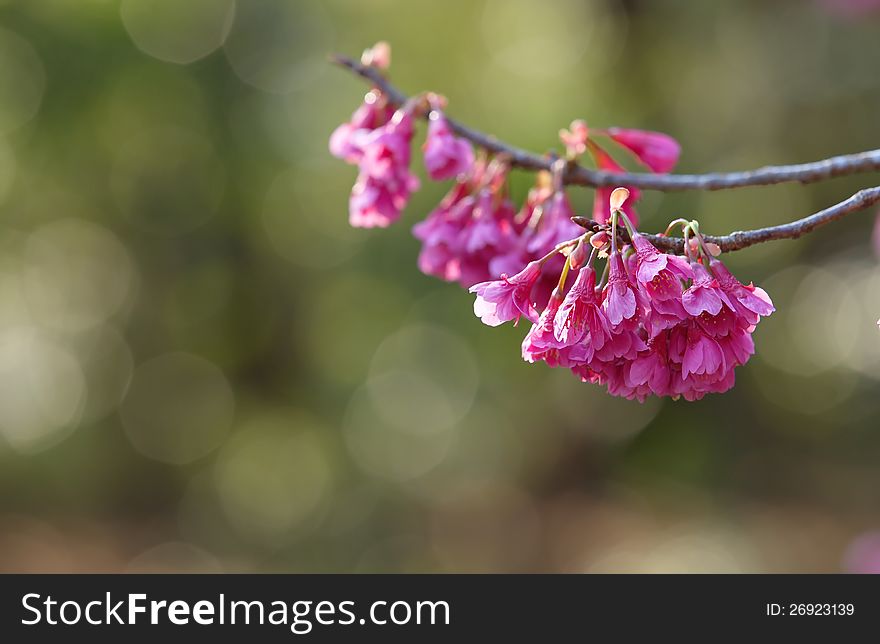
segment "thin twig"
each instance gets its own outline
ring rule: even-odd
[[[834,157],[810,163],[780,166],[768,166],[752,170],[725,173],[683,174],[619,173],[591,169],[575,164],[569,164],[564,177],[564,183],[596,187],[620,186],[625,185],[656,191],[714,190],[792,182],[808,183],[840,176],[880,170],[880,150],[872,150],[859,153]],[[494,137],[470,128],[447,116],[447,122],[456,133],[490,152],[508,154],[512,166],[533,170],[550,170],[553,159],[541,156],[504,143]],[[342,55],[332,55],[331,61],[370,81],[375,87],[379,88],[391,103],[402,106],[409,98],[389,83],[379,70]]]
[[[784,239],[795,239],[819,227],[842,218],[851,213],[862,210],[880,201],[880,186],[862,190],[840,203],[798,220],[780,225],[745,231],[738,231],[722,236],[703,235],[705,241],[717,244],[723,252],[740,250],[762,242]],[[684,250],[683,238],[668,237],[651,234],[644,234],[657,248],[665,251],[682,254]],[[572,217],[574,222],[589,230],[598,231],[605,227],[592,220],[582,217]],[[629,242],[629,235],[624,228],[618,228],[618,234]]]

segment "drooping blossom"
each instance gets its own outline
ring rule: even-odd
[[[640,286],[644,288],[648,296],[652,301],[673,299],[680,298],[682,291],[682,281],[693,278],[693,271],[687,260],[681,257],[660,252],[642,235],[637,232],[632,235],[632,243],[635,249],[637,265],[636,277]]]
[[[350,223],[357,227],[386,227],[398,219],[412,192],[418,189],[419,181],[409,170],[413,132],[412,114],[404,108],[396,112],[386,124],[368,133],[360,143],[359,174],[352,191],[350,202]]]
[[[378,128],[386,124],[395,111],[385,100],[378,91],[372,90],[366,94],[364,101],[352,115],[350,121],[337,127],[331,135],[329,142],[329,147],[331,154],[349,163],[358,164],[363,154],[363,146],[369,134]]]
[[[542,361],[551,367],[560,367],[569,368],[586,361],[586,354],[587,348],[583,345],[576,344],[571,346],[557,339],[554,330],[554,322],[562,302],[562,297],[558,290],[554,290],[550,297],[544,310],[532,326],[523,341],[522,346],[522,356],[524,360],[531,363]]]
[[[584,267],[578,271],[577,278],[561,304],[554,318],[554,334],[558,340],[568,346],[583,342],[588,348],[588,362],[596,351],[602,348],[611,335],[610,325],[602,309],[595,289],[596,281],[595,271],[590,267]]]
[[[497,326],[508,321],[518,321],[522,315],[533,321],[537,320],[538,314],[530,299],[531,291],[541,272],[541,264],[534,260],[518,273],[510,277],[503,275],[500,279],[476,284],[468,290],[477,295],[474,304],[474,312],[484,323],[490,326]]]
[[[764,290],[751,284],[745,285],[735,278],[720,260],[712,259],[710,263],[710,267],[718,282],[721,289],[728,297],[728,301],[732,303],[737,313],[749,320],[751,325],[757,323],[758,317],[765,317],[770,315],[775,309],[770,298]]]
[[[698,316],[703,313],[711,315],[716,315],[720,313],[722,306],[727,305],[732,311],[734,307],[728,297],[721,288],[718,282],[701,263],[693,262],[692,267],[694,277],[693,284],[682,294],[682,303],[686,311],[692,316]]]
[[[517,271],[531,259],[523,253],[517,253],[497,271],[493,266],[498,258],[508,256],[518,242],[514,208],[506,194],[505,186],[507,167],[502,163],[476,162],[469,175],[460,178],[438,207],[423,221],[414,226],[413,235],[423,243],[418,263],[424,273],[449,281],[457,281],[464,287]]]
[[[619,144],[632,152],[642,164],[655,173],[669,173],[677,163],[681,150],[679,143],[673,138],[664,133],[644,130],[612,127],[605,130],[609,137]]]
[[[633,319],[637,312],[637,302],[635,290],[631,284],[619,252],[612,252],[608,260],[609,264],[609,273],[608,282],[604,291],[602,306],[608,320],[612,326],[617,326],[627,320]]]
[[[473,149],[469,141],[455,136],[449,126],[443,113],[434,109],[430,114],[426,141],[423,147],[425,167],[430,178],[436,180],[444,180],[454,178],[467,172],[472,166],[474,162],[474,156]]]

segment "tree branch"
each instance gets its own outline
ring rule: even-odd
[[[782,239],[795,239],[819,227],[842,218],[851,213],[867,208],[880,201],[880,186],[862,190],[840,203],[798,220],[780,225],[745,231],[737,231],[723,236],[703,235],[705,241],[717,244],[725,252],[740,250],[759,243]],[[679,254],[684,253],[684,243],[682,238],[650,234],[644,234],[658,249]],[[597,232],[605,227],[590,219],[582,217],[572,217],[573,221],[586,229]],[[629,235],[622,226],[617,232],[625,241],[629,241]]]
[[[632,186],[647,190],[668,191],[695,190],[714,190],[792,182],[808,183],[828,179],[833,177],[880,170],[880,149],[834,157],[810,163],[780,166],[768,166],[752,170],[726,173],[682,174],[619,173],[591,169],[570,163],[563,178],[564,183],[595,187]],[[447,122],[458,135],[494,153],[502,153],[509,156],[511,165],[528,170],[549,170],[554,159],[541,156],[504,143],[491,136],[470,128],[446,116]],[[384,94],[392,104],[401,105],[410,98],[391,85],[378,69],[365,65],[348,57],[336,54],[330,57],[332,62],[368,80]]]

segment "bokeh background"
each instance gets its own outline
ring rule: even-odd
[[[739,374],[734,391],[696,403],[616,400],[562,372],[520,362],[522,327],[490,329],[474,318],[468,293],[417,273],[411,227],[441,198],[448,186],[425,181],[399,224],[383,232],[349,229],[346,198],[356,171],[327,154],[329,132],[352,113],[367,87],[325,61],[331,51],[354,55],[381,38],[393,43],[392,79],[408,93],[432,89],[448,96],[451,115],[538,152],[558,146],[555,133],[571,121],[666,130],[684,145],[680,171],[730,170],[811,160],[880,146],[880,13],[864,0],[757,2],[488,1],[26,0],[0,2],[0,565],[4,571],[880,571],[880,268],[870,242],[874,215],[862,212],[803,239],[759,246],[728,257],[734,272],[767,288],[779,310],[756,331],[758,354]],[[786,185],[721,193],[646,194],[641,210],[645,228],[657,230],[677,216],[697,217],[706,232],[721,233],[799,218],[880,181],[875,173],[808,186]],[[512,196],[522,201],[533,177],[514,173]],[[580,210],[590,205],[591,192],[579,188],[572,195]]]

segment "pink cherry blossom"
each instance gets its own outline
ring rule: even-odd
[[[386,227],[398,219],[410,196],[419,186],[418,179],[409,172],[410,146],[413,134],[411,113],[399,109],[386,124],[368,133],[360,144],[359,175],[352,191],[349,205],[351,226],[360,227]]]
[[[360,176],[352,190],[349,204],[350,208],[350,224],[355,227],[386,227],[398,219],[408,200],[409,196],[418,186],[418,180],[413,176],[407,175],[402,178],[402,184],[396,180],[384,182],[368,176]]]
[[[530,299],[531,291],[541,272],[541,266],[539,262],[532,261],[522,270],[511,277],[504,275],[498,280],[483,282],[470,287],[469,291],[477,295],[474,305],[474,312],[484,323],[490,326],[497,326],[507,321],[518,320],[522,314],[531,320],[537,320],[538,314]]]
[[[664,133],[643,130],[612,127],[607,129],[607,134],[616,142],[631,151],[637,157],[639,161],[655,173],[669,173],[677,163],[681,149],[677,141]]]
[[[527,252],[533,255],[544,255],[553,249],[557,244],[574,238],[583,232],[581,228],[572,222],[571,218],[574,214],[567,195],[564,191],[557,191],[543,205],[543,212],[537,226],[528,239],[526,246]]]
[[[775,309],[769,297],[766,292],[752,284],[744,285],[737,280],[720,260],[714,259],[710,261],[710,267],[724,293],[728,294],[728,300],[732,302],[738,313],[749,318],[752,324],[756,324],[758,316],[766,317],[770,315]]]
[[[331,154],[350,163],[357,164],[363,155],[363,146],[370,132],[384,125],[391,118],[393,111],[376,91],[371,91],[366,96],[364,101],[353,114],[349,122],[341,124],[330,136],[329,147]]]
[[[602,348],[611,334],[609,323],[602,310],[595,291],[595,273],[592,268],[586,267],[579,270],[576,280],[564,299],[554,319],[554,332],[557,339],[567,346],[583,342],[589,347],[589,360],[594,351]]]
[[[692,267],[694,277],[693,284],[682,294],[682,303],[686,311],[693,316],[697,316],[704,312],[713,315],[717,315],[723,305],[727,304],[733,309],[727,297],[721,289],[718,282],[701,263],[693,262]]]
[[[637,309],[635,291],[630,283],[620,253],[613,252],[608,259],[610,267],[608,282],[604,290],[602,307],[608,319],[612,326],[620,325],[623,321],[635,317]]]
[[[633,233],[632,242],[636,252],[637,269],[636,278],[652,300],[667,300],[680,297],[682,290],[681,281],[693,278],[693,271],[688,262],[682,257],[661,253],[642,235],[638,233]]]
[[[545,308],[524,339],[522,345],[522,356],[525,361],[532,363],[542,361],[552,367],[571,367],[586,361],[586,347],[578,345],[568,347],[556,338],[554,331],[554,321],[563,299],[557,291],[553,291]]]
[[[474,163],[474,155],[472,146],[467,140],[457,137],[453,134],[442,112],[434,110],[431,114],[428,126],[427,138],[423,147],[425,165],[430,178],[436,180],[445,180],[467,173]]]

